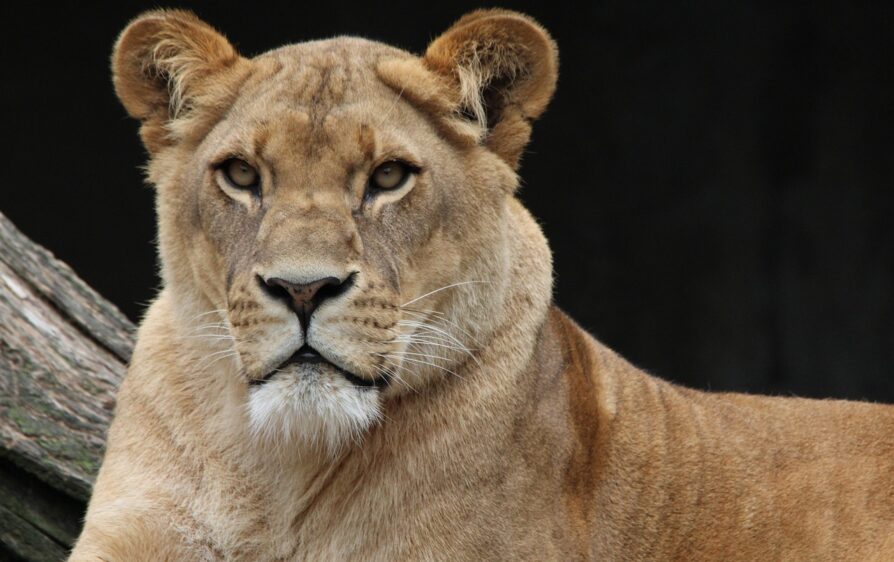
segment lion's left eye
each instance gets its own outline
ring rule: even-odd
[[[411,173],[409,166],[399,161],[390,161],[382,164],[375,168],[370,178],[369,183],[371,188],[381,190],[392,190],[401,187],[406,181]]]
[[[227,180],[235,187],[241,189],[252,190],[258,187],[260,179],[260,175],[256,169],[245,161],[237,158],[232,158],[224,163],[221,168]]]

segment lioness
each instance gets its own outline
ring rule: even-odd
[[[534,121],[547,107],[557,80],[557,47],[543,28],[524,15],[499,9],[469,13],[431,44],[422,58],[376,42],[347,37],[292,45],[246,60],[221,35],[186,11],[152,11],[130,22],[114,47],[114,88],[128,112],[141,121],[150,181],[156,186],[163,288],[143,321],[129,373],[122,386],[105,458],[72,560],[138,561],[227,560],[894,560],[894,406],[704,393],[667,384],[636,369],[600,344],[551,304],[551,255],[540,229],[516,198],[518,162]]]

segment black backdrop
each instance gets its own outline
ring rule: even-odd
[[[502,3],[532,14],[556,36],[562,56],[558,95],[537,127],[523,164],[523,199],[540,219],[556,253],[557,301],[593,333],[637,364],[663,377],[704,388],[894,401],[894,233],[894,164],[894,11],[883,4],[689,1]],[[101,7],[80,3],[2,7],[3,167],[0,208],[29,235],[52,250],[135,320],[156,288],[152,191],[141,183],[142,152],[133,123],[114,98],[106,64],[116,33],[136,14],[156,3],[115,2]],[[285,43],[340,34],[364,35],[417,52],[474,3],[243,2],[182,3],[225,32],[244,54],[255,54]]]

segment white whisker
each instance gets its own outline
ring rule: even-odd
[[[417,297],[399,306],[403,307],[407,306],[422,299],[437,293],[448,289],[471,284],[487,284],[483,281],[464,281],[445,286],[434,290]]]
[[[405,338],[399,337],[385,343],[407,343],[410,345],[420,346],[425,345],[442,348],[468,353],[476,350],[446,344],[441,341],[420,336],[421,337],[409,337]]]
[[[432,363],[416,359],[405,357],[401,357],[389,354],[377,354],[389,358],[395,358],[399,359],[403,361],[408,361],[414,363],[426,365],[440,369],[449,373],[461,379],[465,378],[464,377],[445,367]]]
[[[407,388],[415,393],[419,392],[403,378],[398,372],[399,369],[405,371],[409,374],[413,374],[405,367],[397,363],[386,357],[381,356],[383,360],[388,362],[395,370],[389,371],[385,369],[385,373],[389,373],[390,377]],[[382,367],[378,367],[383,369]]]
[[[229,327],[222,323],[217,323],[213,324],[206,324],[194,327],[186,333],[189,334],[193,334],[197,332],[208,330],[220,330],[229,333]]]
[[[222,309],[216,309],[212,310],[202,313],[196,315],[189,320],[190,323],[198,319],[208,315],[215,314],[221,314],[226,312],[226,309],[220,308]]]
[[[424,330],[431,334],[432,333],[441,335],[447,338],[454,343],[468,350],[467,346],[454,336],[448,332],[442,329],[423,322],[415,321],[408,321],[405,320],[399,321],[396,324],[408,327],[414,327],[418,329]]]
[[[196,371],[204,371],[211,367],[215,363],[220,360],[237,356],[236,350],[231,349],[215,352],[204,357],[196,367]]]
[[[196,335],[189,335],[184,338],[191,339],[195,339],[218,340],[227,340],[234,341],[234,336],[227,334],[200,334]]]
[[[423,357],[434,360],[436,359],[446,361],[450,360],[448,358],[424,353],[420,353],[403,351],[397,351],[395,352],[390,352],[393,354],[402,356],[407,355],[414,356]]]
[[[438,311],[431,310],[421,311],[410,309],[405,309],[405,311],[417,317],[421,316],[423,320],[428,320],[430,315],[437,315],[432,320],[436,322],[446,323],[458,330],[464,335],[474,342],[476,345],[480,345],[477,341],[475,337],[447,317],[445,314]]]

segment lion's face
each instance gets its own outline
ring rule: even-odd
[[[510,118],[521,106],[503,108],[502,123],[512,125],[502,141],[495,125],[488,134],[483,107],[466,100],[469,77],[436,67],[466,54],[431,52],[425,60],[377,43],[348,37],[294,45],[248,60],[238,57],[226,41],[192,16],[178,12],[155,12],[138,19],[124,32],[116,50],[116,86],[129,111],[144,119],[143,137],[151,151],[150,178],[159,189],[160,248],[166,287],[178,293],[189,341],[208,350],[200,369],[234,373],[244,387],[252,426],[261,438],[300,438],[335,449],[379,419],[382,401],[405,392],[417,392],[444,377],[458,376],[466,362],[476,362],[476,347],[492,328],[506,280],[504,212],[517,183],[513,168],[529,131],[524,111],[513,125]],[[168,116],[142,110],[151,81],[166,81]],[[190,59],[174,43],[179,38],[189,48],[201,50]],[[149,56],[154,67],[142,60],[134,77],[127,62]],[[533,27],[529,21],[513,15],[510,23]],[[499,79],[496,74],[476,79],[483,84]],[[473,121],[460,116],[462,109],[476,113]]]
[[[508,177],[498,158],[483,150],[475,157],[446,144],[426,118],[377,78],[374,62],[391,50],[367,41],[345,39],[287,47],[253,61],[253,70],[227,114],[194,149],[179,155],[186,164],[175,188],[193,193],[179,212],[178,237],[190,240],[185,249],[199,288],[221,314],[224,328],[209,330],[232,342],[240,375],[250,384],[252,419],[266,430],[283,426],[270,420],[302,413],[295,428],[332,418],[345,433],[361,428],[377,417],[379,394],[419,387],[425,376],[456,370],[455,362],[472,357],[471,333],[481,321],[468,301],[488,289],[501,233],[494,228]],[[242,173],[248,188],[240,187],[228,172],[237,165],[233,175]],[[418,299],[422,295],[455,283],[465,283]],[[317,289],[313,295],[292,295]]]

